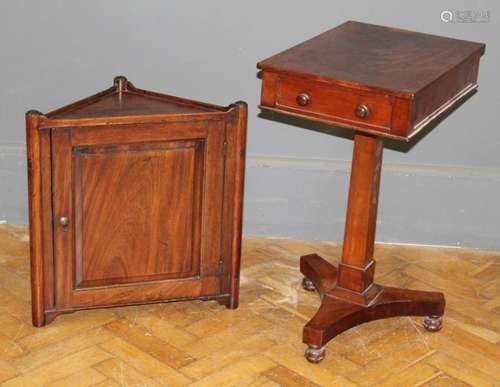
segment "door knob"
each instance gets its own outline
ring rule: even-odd
[[[61,226],[66,227],[69,225],[69,218],[65,216],[59,218],[59,222]]]

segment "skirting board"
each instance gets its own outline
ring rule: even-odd
[[[500,169],[491,168],[398,164],[384,163],[382,176],[377,233],[377,241],[391,243],[405,243],[429,245],[462,246],[496,250],[500,249],[500,207],[496,203],[500,185]],[[245,203],[245,235],[341,241],[343,236],[350,167],[350,161],[300,159],[251,155],[247,160]]]
[[[380,242],[473,247],[500,250],[500,207],[497,203],[500,186],[500,169],[482,168],[396,164],[384,162],[376,240]],[[244,219],[244,231],[245,235],[342,241],[350,166],[350,161],[319,160],[249,155],[247,161]],[[0,146],[0,221],[21,224],[27,223],[26,160],[24,146],[19,145]]]

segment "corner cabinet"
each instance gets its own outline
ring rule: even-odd
[[[226,108],[137,89],[124,77],[115,77],[114,87],[45,115],[33,110],[26,114],[27,125],[33,325],[42,326],[51,321],[59,314],[83,309],[193,299],[214,299],[230,308],[237,308],[238,298],[247,108],[245,102],[238,102]]]

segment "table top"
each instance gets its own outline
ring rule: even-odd
[[[257,67],[261,69],[262,87],[260,108],[292,116],[368,132],[379,136],[408,141],[423,129],[439,121],[476,91],[480,57],[484,54],[485,44],[351,21],[339,26],[258,63]]]
[[[468,58],[472,55],[483,55],[485,48],[484,44],[375,25],[352,21],[348,22],[260,62],[257,67],[261,69],[306,77],[316,80],[339,81],[343,84],[376,88],[399,94],[415,94]]]

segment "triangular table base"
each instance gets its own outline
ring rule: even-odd
[[[323,360],[325,352],[324,347],[332,338],[353,327],[374,320],[398,316],[427,316],[424,320],[424,327],[429,331],[438,331],[441,327],[441,317],[444,313],[445,301],[443,293],[402,289],[375,285],[381,288],[377,296],[367,305],[360,305],[333,295],[336,288],[337,268],[316,254],[301,256],[300,263],[300,270],[304,276],[303,287],[307,290],[317,290],[322,300],[321,306],[317,312],[304,328],[303,333],[303,342],[308,345],[305,355],[310,362],[317,363]]]

